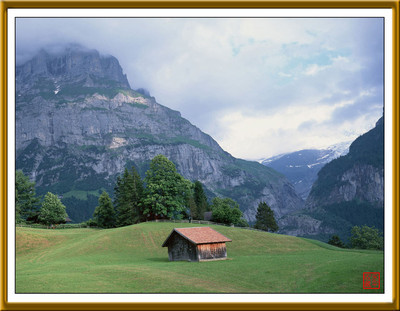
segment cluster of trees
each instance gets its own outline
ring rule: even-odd
[[[223,198],[215,197],[212,202],[211,208],[212,212],[212,220],[216,222],[228,224],[232,224],[236,226],[243,227],[249,227],[249,225],[245,219],[243,219],[243,215],[239,207],[238,203],[233,200],[229,198]],[[256,221],[253,228],[269,232],[275,232],[279,230],[279,228],[275,219],[273,210],[264,202],[260,202],[257,209]]]
[[[123,174],[118,177],[114,189],[113,201],[108,193],[104,192],[100,195],[98,205],[95,210],[92,218],[88,223],[93,226],[108,228],[125,226],[148,220],[161,219],[203,219],[205,211],[212,211],[212,221],[241,226],[248,226],[238,205],[234,200],[227,198],[214,198],[211,205],[209,204],[202,185],[199,181],[193,183],[180,175],[175,166],[169,159],[162,155],[157,155],[152,161],[143,181],[134,167],[125,170]]]
[[[229,198],[223,198],[215,197],[212,201],[211,209],[212,213],[212,221],[219,223],[230,224],[236,226],[245,227],[249,226],[245,219],[243,218],[243,214],[239,208],[239,204],[233,200]]]
[[[245,227],[249,226],[244,218],[237,202],[229,198],[214,197],[210,206],[202,185],[199,181],[193,183],[185,179],[178,173],[174,164],[162,155],[157,155],[152,161],[143,181],[133,166],[131,170],[126,169],[122,175],[117,178],[115,186],[113,200],[105,190],[100,196],[92,218],[86,224],[103,228],[121,227],[148,220],[159,219],[203,219],[205,211],[212,211],[212,221],[225,224]],[[35,194],[35,183],[30,181],[21,171],[16,171],[16,196],[15,215],[17,223],[31,222],[43,224],[49,226],[66,222],[67,217],[66,208],[55,194],[48,192],[43,199]],[[335,246],[343,248],[374,249],[383,250],[383,238],[381,233],[377,228],[365,226],[354,226],[351,231],[351,237],[348,245],[342,242],[338,235],[333,235],[328,243]],[[254,228],[270,232],[275,232],[279,230],[273,211],[265,202],[260,202],[258,206]]]
[[[213,211],[212,221],[239,226],[248,226],[238,205],[234,200],[227,198],[214,198],[211,205],[209,204],[202,185],[199,181],[193,183],[183,177],[178,173],[174,164],[163,155],[157,155],[152,161],[143,181],[134,167],[125,170],[123,174],[117,178],[112,199],[107,192],[103,191],[98,200],[98,205],[95,209],[92,219],[86,222],[87,225],[105,228],[121,227],[148,220],[159,219],[204,219],[204,212]],[[23,223],[28,222],[49,225],[65,223],[67,218],[66,207],[55,194],[48,192],[43,199],[35,194],[35,183],[31,181],[20,171],[16,171],[16,223]]]
[[[134,167],[130,169],[125,169],[123,174],[117,177],[112,199],[107,192],[103,191],[98,200],[98,205],[95,209],[92,219],[86,222],[87,225],[105,228],[110,228],[126,226],[148,220],[159,219],[195,219],[202,220],[206,211],[213,211],[211,220],[215,222],[244,227],[249,225],[244,218],[238,203],[231,199],[216,197],[209,203],[201,182],[197,181],[193,183],[185,179],[178,173],[174,164],[163,155],[157,155],[152,161],[143,181]],[[35,192],[35,183],[30,181],[21,171],[16,171],[16,223],[32,222],[50,225],[64,223],[68,217],[65,206],[55,194],[48,192],[42,200]],[[265,202],[261,202],[258,207],[255,228],[273,232],[278,230],[273,211]]]
[[[368,250],[383,250],[384,246],[384,240],[382,234],[378,229],[365,225],[363,226],[354,226],[351,230],[351,234],[350,243],[347,245],[343,243],[338,235],[333,235],[328,242],[328,244],[343,248],[370,249]]]
[[[34,222],[43,224],[49,226],[62,223],[65,223],[68,216],[66,212],[66,208],[59,199],[58,196],[50,192],[46,194],[43,200],[38,196],[36,195],[35,188],[35,183],[30,181],[28,177],[23,174],[23,172],[18,170],[15,175],[16,179],[15,183],[16,185],[15,196],[15,215],[16,223]]]
[[[92,218],[86,224],[103,228],[121,227],[148,220],[159,219],[203,219],[205,211],[212,211],[212,221],[225,224],[245,227],[249,226],[244,218],[237,202],[229,198],[214,197],[210,206],[202,185],[199,181],[193,183],[185,179],[178,173],[174,164],[162,155],[157,155],[152,161],[143,181],[133,166],[131,170],[126,169],[122,175],[117,178],[115,186],[113,200],[105,190],[100,196]],[[30,181],[21,171],[16,171],[16,197],[15,214],[17,223],[31,222],[43,224],[49,226],[66,222],[67,217],[66,208],[55,194],[48,192],[43,199],[35,194],[35,183]],[[351,237],[348,245],[342,242],[338,235],[333,235],[328,243],[335,246],[343,248],[374,249],[383,250],[383,238],[381,232],[376,228],[365,226],[354,226],[351,231]],[[275,232],[279,229],[272,210],[265,202],[260,202],[258,206],[254,228],[270,232]]]

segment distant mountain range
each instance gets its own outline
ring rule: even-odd
[[[260,163],[264,165],[272,168],[286,176],[294,186],[297,193],[303,200],[306,200],[311,190],[313,183],[317,180],[318,173],[323,166],[333,160],[348,153],[351,142],[343,142],[321,150],[315,149],[307,149],[289,153],[281,154],[270,158],[258,160]]]
[[[351,228],[356,225],[363,225],[372,226],[382,231],[384,227],[384,121],[383,116],[371,130],[356,139],[350,146],[348,154],[335,159],[325,165],[318,173],[318,177],[314,184],[306,201],[305,208],[286,215],[281,220],[281,232],[292,235],[310,237],[327,241],[331,235],[337,234],[346,242],[350,236]]]
[[[127,167],[135,166],[143,178],[152,158],[161,153],[174,162],[180,174],[189,180],[202,182],[209,197],[224,196],[237,200],[248,222],[254,221],[258,203],[263,200],[270,205],[278,218],[302,208],[305,203],[296,193],[292,184],[280,173],[259,163],[234,158],[222,149],[215,140],[182,117],[180,113],[159,104],[147,91],[132,89],[117,59],[112,56],[103,56],[97,51],[74,45],[56,54],[43,50],[30,60],[16,67],[16,168],[21,169],[36,182],[38,194],[43,194],[50,191],[61,196],[70,218],[77,222],[86,220],[92,216],[100,191],[105,190],[112,195],[115,179]]]

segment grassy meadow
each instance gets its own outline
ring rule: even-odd
[[[112,229],[71,229],[55,230],[24,228],[16,227],[16,293],[23,293],[368,293],[383,292],[383,251],[344,250],[316,241],[282,235],[221,226],[210,226],[233,240],[227,244],[228,259],[221,261],[199,262],[169,262],[167,248],[161,248],[162,244],[174,227],[200,226],[196,225],[175,223],[143,223],[138,225]],[[381,288],[377,290],[363,290],[363,272],[381,272]]]

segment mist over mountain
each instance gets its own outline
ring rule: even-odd
[[[144,89],[133,90],[117,59],[80,46],[71,45],[64,49],[41,50],[36,56],[16,67],[16,168],[22,170],[36,182],[38,193],[52,192],[61,196],[70,217],[78,223],[91,217],[101,191],[105,190],[112,194],[115,179],[126,167],[135,166],[143,178],[151,159],[158,154],[163,154],[174,162],[180,174],[192,181],[198,180],[204,184],[210,197],[217,195],[231,197],[238,202],[248,222],[254,221],[258,203],[265,200],[279,218],[303,207],[303,201],[295,192],[291,183],[281,174],[272,169],[258,163],[234,158],[222,149],[215,140],[182,117],[180,113],[161,105]]]

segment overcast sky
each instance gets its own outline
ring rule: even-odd
[[[351,140],[373,127],[383,112],[383,19],[377,18],[167,18],[108,18],[18,18],[16,25],[17,62],[24,62],[42,47],[73,42],[117,57],[133,89],[141,87],[148,89],[159,103],[181,112],[183,117],[213,137],[227,151],[237,158],[258,159],[307,148],[323,148],[336,143]]]

